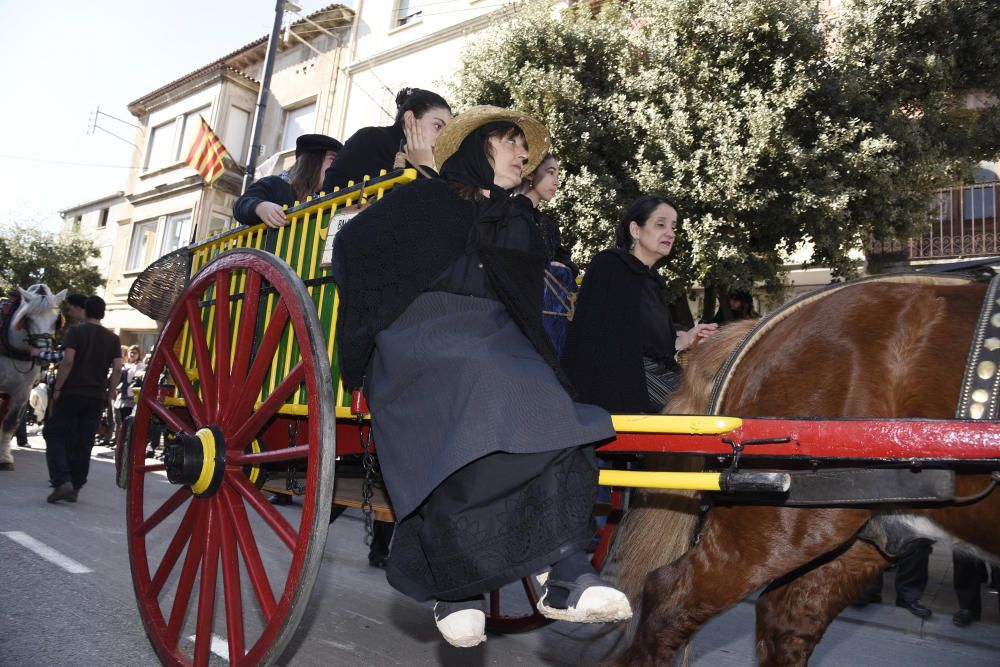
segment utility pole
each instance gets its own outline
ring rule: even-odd
[[[284,13],[285,0],[276,0],[274,24],[269,39],[262,78],[255,111],[254,123],[251,141],[250,153],[247,163],[241,191],[245,192],[254,179],[256,164],[260,154],[260,138],[264,117],[271,76]]]

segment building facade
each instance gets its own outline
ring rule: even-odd
[[[107,326],[120,334],[123,344],[139,344],[146,352],[154,342],[160,325],[128,306],[126,297],[136,276],[149,264],[165,254],[233,225],[232,206],[240,194],[269,37],[263,36],[230,54],[136,99],[128,107],[138,124],[131,174],[100,231],[101,271],[106,278]],[[304,133],[322,133],[344,140],[363,126],[392,124],[397,91],[408,86],[440,90],[457,67],[460,51],[471,36],[510,12],[517,3],[492,0],[356,0],[354,10],[335,3],[306,16],[288,14],[277,49],[259,141],[258,178],[283,171],[294,159],[295,139]],[[222,141],[229,154],[224,174],[211,187],[184,161],[201,116]],[[68,227],[81,216],[80,226],[96,230],[102,199],[62,211]]]
[[[131,174],[120,193],[62,211],[67,226],[76,226],[94,238],[102,252],[98,265],[107,280],[104,296],[109,306],[105,324],[120,334],[124,343],[150,348],[161,325],[127,306],[127,295],[135,277],[153,260],[232,225],[232,206],[240,193],[269,38],[263,35],[238,50],[134,100],[128,108],[138,122]],[[512,0],[355,0],[353,9],[335,3],[307,16],[289,14],[277,49],[261,131],[257,178],[278,173],[293,161],[295,140],[303,133],[322,133],[344,140],[361,127],[392,123],[397,92],[406,86],[426,88],[445,94],[466,43],[484,28],[503,21],[522,5]],[[931,213],[932,228],[923,237],[905,240],[873,240],[865,252],[880,270],[979,254],[997,254],[996,208],[1000,203],[996,164],[985,162],[975,184],[941,192]],[[184,159],[201,116],[216,133],[230,153],[223,176],[209,187]],[[808,253],[788,259],[793,295],[830,283],[830,272],[820,267],[803,268]],[[824,11],[836,12],[839,0],[824,0]],[[553,11],[574,3],[554,2]],[[859,267],[865,264],[865,255],[859,252]]]

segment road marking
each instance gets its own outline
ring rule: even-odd
[[[383,624],[383,622],[373,618],[364,615],[352,610],[348,609],[342,609],[348,613],[366,620],[374,624],[381,625]]]
[[[218,656],[228,661],[229,659],[229,650],[227,641],[217,635],[213,634],[211,641],[210,650]],[[189,641],[194,642],[197,640],[195,634],[188,637]]]
[[[73,574],[93,572],[93,570],[68,557],[25,533],[18,531],[11,531],[1,533],[48,561]]]

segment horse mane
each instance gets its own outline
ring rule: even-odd
[[[690,548],[700,515],[700,497],[697,491],[644,489],[633,492],[631,505],[620,528],[620,536],[615,542],[612,557],[618,560],[617,585],[632,601],[636,600],[648,573],[677,559]],[[703,414],[706,410],[717,373],[739,342],[754,325],[756,320],[740,320],[724,326],[685,355],[686,365],[681,385],[664,408],[663,414]],[[648,470],[699,471],[703,468],[701,457],[670,454],[653,454],[644,458],[642,468]]]

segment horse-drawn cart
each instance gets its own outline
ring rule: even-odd
[[[214,642],[223,637],[231,665],[270,664],[284,651],[305,610],[327,540],[331,504],[360,507],[391,519],[391,507],[373,500],[373,460],[367,417],[340,383],[335,335],[338,297],[324,253],[345,210],[416,177],[408,170],[387,174],[289,209],[289,226],[276,230],[258,226],[228,231],[154,264],[133,290],[132,301],[165,322],[138,400],[130,440],[122,445],[122,478],[127,490],[127,527],[132,573],[139,609],[152,645],[164,664],[208,665]],[[711,464],[709,471],[681,473],[659,470],[604,469],[600,481],[614,487],[652,487],[716,491],[733,497],[749,491],[757,501],[806,507],[829,499],[810,492],[819,477],[836,486],[877,464],[908,474],[928,468],[921,496],[907,499],[914,502],[938,502],[954,496],[953,467],[960,465],[996,470],[1000,461],[1000,424],[979,420],[831,420],[621,415],[614,418],[618,439],[600,450],[610,458],[662,451],[695,455]],[[143,454],[156,419],[169,433],[163,463],[147,461]],[[301,499],[300,510],[285,514],[267,502],[265,492],[289,490]],[[532,619],[504,618],[495,595],[491,605],[492,628],[503,630],[532,624]],[[337,457],[358,457],[361,474],[334,474]],[[851,502],[871,501],[871,484],[861,485]],[[603,558],[612,529],[606,529],[596,557]],[[163,475],[174,485],[164,494]],[[828,469],[836,462],[839,478]],[[530,600],[535,590],[524,583]],[[621,505],[617,491],[611,505]]]

